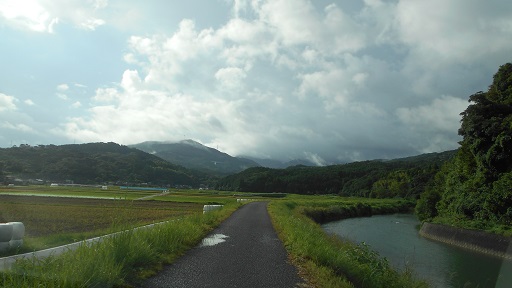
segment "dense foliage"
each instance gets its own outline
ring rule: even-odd
[[[23,145],[16,147],[0,149],[0,170],[3,174],[1,178],[2,182],[11,182],[17,178],[25,181],[38,179],[48,182],[64,182],[86,184],[96,184],[110,182],[120,184],[139,184],[144,183],[156,185],[199,185],[199,175],[180,166],[174,165],[162,159],[139,150],[113,143],[90,143],[57,146],[53,145],[43,145],[35,146]]]
[[[451,158],[455,154],[455,150],[441,153],[434,153],[389,161],[367,161],[322,167],[296,166],[285,169],[275,169],[259,167],[250,168],[240,173],[223,178],[218,183],[216,188],[220,190],[262,192],[277,192],[301,194],[338,194],[344,196],[352,196],[382,198],[400,197],[407,198],[416,198],[437,172],[444,162]]]
[[[436,177],[432,184],[422,196],[417,207],[418,214],[423,220],[434,219],[448,219],[449,222],[477,228],[490,228],[497,225],[512,226],[512,75],[512,63],[501,66],[487,92],[479,92],[469,97],[470,105],[462,114],[461,127],[458,133],[463,137],[460,148],[455,158],[446,164]]]

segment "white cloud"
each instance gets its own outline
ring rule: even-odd
[[[122,80],[121,83],[121,87],[123,88],[127,91],[132,92],[137,90],[140,89],[141,85],[141,80],[137,71],[135,70],[126,70],[123,74]]]
[[[98,88],[93,99],[94,100],[98,102],[107,102],[105,103],[111,102],[117,99],[119,95],[117,89],[113,88]]]
[[[63,100],[67,100],[69,99],[67,95],[62,93],[56,93],[56,96],[61,99]]]
[[[77,109],[75,108],[80,108],[82,105],[80,101],[78,101],[74,102],[71,106],[71,107]]]
[[[318,166],[323,166],[327,164],[327,162],[323,159],[318,154],[309,152],[304,152],[305,159],[308,160]]]
[[[15,97],[3,94],[4,93],[0,93],[0,111],[16,110],[17,108],[16,104],[14,103],[18,101]]]
[[[450,1],[436,0],[427,2],[421,1],[400,1],[396,8],[396,13],[401,40],[410,45],[414,52],[423,57],[424,64],[433,65],[428,61],[458,63],[468,63],[496,52],[501,53],[510,49],[510,43],[507,39],[512,31],[512,2],[504,2],[499,5],[495,5],[475,0],[462,0]]]
[[[25,104],[31,106],[35,105],[35,103],[30,99],[26,99],[24,102]]]
[[[243,81],[247,76],[244,70],[236,67],[228,67],[219,69],[215,74],[215,77],[219,82],[223,89],[227,89],[229,91],[234,91],[235,92],[242,88]]]
[[[101,19],[93,18],[87,18],[89,19],[84,19],[82,23],[80,23],[80,27],[84,28],[86,30],[94,31],[98,27],[103,25],[106,24],[106,21]]]
[[[436,131],[444,131],[448,132],[457,131],[460,126],[460,122],[461,118],[460,113],[464,111],[469,105],[468,101],[453,97],[454,96],[444,96],[434,99],[430,104],[409,108],[399,108],[396,110],[396,114],[403,123],[413,129],[419,129],[423,131],[431,130]]]
[[[69,85],[65,84],[60,84],[55,88],[59,91],[64,92],[62,91],[67,91],[69,89]]]
[[[512,48],[506,41],[512,33],[508,10],[501,11],[473,0],[467,6],[458,0],[454,2],[389,1],[365,0],[360,10],[348,11],[340,1],[326,6],[317,2],[302,0],[247,1],[231,1],[233,18],[214,26],[202,27],[193,20],[182,18],[177,27],[158,33],[149,32],[131,36],[123,56],[129,68],[119,73],[120,83],[104,85],[95,92],[86,115],[70,119],[58,131],[81,141],[114,141],[127,144],[149,140],[176,140],[191,138],[233,154],[263,155],[284,158],[308,158],[318,164],[334,160],[356,160],[394,157],[456,148],[460,114],[468,104],[463,98],[485,87],[501,61],[508,60]],[[105,5],[95,1],[99,10]]]
[[[123,143],[134,143],[152,139],[158,140],[181,139],[188,134],[187,138],[192,138],[196,135],[209,135],[209,140],[217,137],[241,124],[236,120],[237,110],[237,104],[218,99],[202,102],[195,101],[191,96],[183,95],[167,95],[158,91],[142,90],[127,90],[117,92],[118,95],[109,99],[116,99],[112,105],[91,107],[91,118],[74,118],[62,128],[68,136],[87,141],[99,141],[106,138]],[[111,89],[108,93],[115,93]]]
[[[76,0],[5,0],[0,2],[0,17],[3,17],[7,22],[11,26],[32,31],[41,32],[54,33],[56,25],[60,23],[71,23],[78,27],[88,30],[94,30],[99,26],[103,25],[107,22],[102,19],[95,17],[99,10],[104,9],[108,4],[107,0],[89,1],[85,2]]]
[[[404,126],[404,131],[409,137],[410,144],[415,149],[423,153],[442,151],[457,148],[457,140],[459,140],[455,133],[460,127],[461,113],[466,109],[469,104],[466,100],[446,95],[433,100],[430,104],[407,108],[403,107],[397,109],[395,113]]]
[[[8,21],[12,25],[19,28],[40,32],[44,32],[49,30],[49,26],[54,19],[38,1],[32,0],[5,0],[0,3],[0,15]]]
[[[87,88],[87,86],[79,83],[74,83],[74,86],[78,88]]]
[[[5,121],[0,125],[3,128],[8,128],[6,129],[14,130],[22,132],[34,132],[34,129],[31,127],[23,123],[13,124],[9,122]]]

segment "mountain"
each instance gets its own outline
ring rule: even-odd
[[[233,157],[227,154],[201,144],[192,140],[184,140],[177,142],[165,142],[149,141],[129,146],[135,148],[159,157],[167,161],[184,167],[222,176],[240,172],[248,168],[260,166],[259,164],[252,160],[244,158]]]
[[[42,145],[36,146],[22,145],[18,147],[6,148],[0,148],[0,181],[5,182],[9,179],[41,179],[47,182],[61,182],[87,184],[115,183],[121,185],[137,185],[144,183],[151,185],[181,185],[198,186],[205,178],[204,174],[165,161],[158,157],[136,149],[110,142],[111,143],[96,143],[65,145],[58,146],[54,145]]]

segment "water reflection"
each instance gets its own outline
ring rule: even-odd
[[[224,239],[229,238],[229,236],[222,234],[212,234],[214,235],[210,235],[210,236],[203,239],[201,244],[200,247],[213,246],[221,243],[227,241]]]
[[[358,243],[363,242],[367,243],[382,256],[387,258],[392,266],[403,271],[407,267],[412,268],[419,278],[425,279],[431,283],[433,287],[512,287],[512,262],[458,248],[421,237],[418,233],[420,223],[414,215],[403,214],[377,216],[349,219],[333,222],[323,225],[324,230]]]

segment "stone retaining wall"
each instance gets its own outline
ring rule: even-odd
[[[456,246],[491,255],[512,260],[512,251],[511,242],[512,238],[489,233],[482,231],[463,229],[451,226],[438,224],[424,223],[423,224],[420,230],[420,235],[426,238],[438,241]]]

